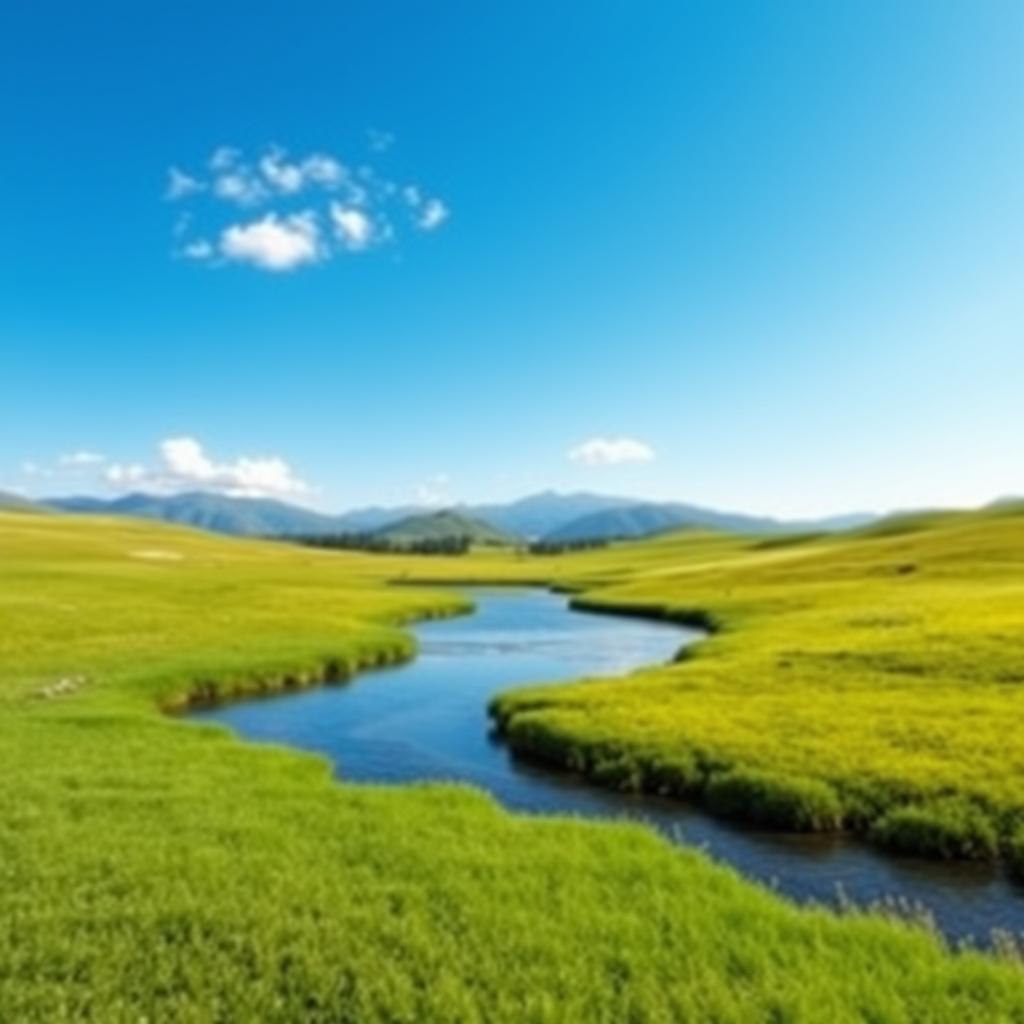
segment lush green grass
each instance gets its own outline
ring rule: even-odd
[[[1024,825],[1024,731],[1017,728],[1024,706],[1024,517],[1005,508],[985,513],[904,517],[846,537],[806,538],[790,545],[686,534],[559,560],[550,574],[562,584],[586,590],[579,604],[699,621],[702,617],[716,632],[679,663],[616,680],[526,689],[498,699],[494,710],[516,749],[618,785],[670,792],[736,814],[799,828],[845,827],[860,830],[895,849],[941,856],[991,857],[1000,849],[1016,858],[1014,838]],[[721,799],[738,771],[757,777],[740,798]],[[522,573],[523,566],[508,562],[506,575]]]
[[[69,517],[0,515],[0,1019],[5,1022],[418,1021],[743,1021],[1024,1021],[1024,971],[995,957],[950,953],[929,933],[880,918],[800,910],[640,828],[514,818],[469,790],[438,786],[392,789],[338,785],[318,758],[247,745],[225,732],[159,714],[191,695],[300,683],[411,652],[409,641],[395,626],[413,616],[456,611],[459,600],[412,588],[385,588],[384,576],[472,572],[507,579],[536,573],[534,561],[487,554],[444,564],[314,551],[209,537],[168,527]],[[673,680],[715,669],[724,686],[733,642],[767,643],[766,590],[711,601],[712,565],[748,557],[734,541],[693,539],[601,553],[553,563],[567,581],[610,584],[609,601],[649,600],[671,592],[673,608],[713,607],[727,628],[693,662],[595,689],[594,722],[635,686],[646,689],[662,715]],[[535,716],[572,714],[588,689],[534,693]],[[770,767],[738,778],[787,806]],[[685,773],[696,764],[673,709],[672,753]],[[779,584],[779,624],[809,602]]]

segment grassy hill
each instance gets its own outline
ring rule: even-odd
[[[464,608],[460,599],[419,588],[387,588],[385,578],[459,574],[512,580],[543,571],[592,590],[606,604],[675,615],[705,606],[725,627],[692,662],[615,682],[520,693],[504,710],[513,734],[524,735],[523,721],[588,751],[596,733],[628,750],[718,749],[719,757],[828,775],[866,767],[886,744],[888,774],[929,783],[939,754],[952,760],[936,782],[976,788],[987,766],[989,790],[1009,798],[1021,791],[1013,719],[1017,654],[1010,643],[1021,614],[1021,524],[1008,517],[899,538],[765,550],[721,536],[695,535],[540,561],[494,550],[452,560],[316,552],[124,519],[0,514],[0,1020],[30,1024],[82,1021],[457,1022],[951,1021],[1024,1020],[1024,975],[1016,965],[976,953],[952,953],[925,930],[875,916],[798,909],[694,852],[675,848],[641,827],[512,816],[471,790],[450,786],[368,787],[339,785],[319,758],[241,742],[227,732],[160,714],[193,698],[303,685],[413,653],[401,622]],[[960,727],[958,745],[942,752],[928,744],[954,714]],[[899,735],[888,699],[911,716]],[[907,672],[932,660],[936,675]]]
[[[0,511],[43,514],[54,511],[45,505],[41,505],[19,495],[0,491]]]
[[[551,543],[564,543],[585,540],[637,539],[676,529],[687,528],[712,529],[744,534],[779,534],[788,535],[809,531],[820,532],[835,532],[860,527],[871,521],[872,517],[864,514],[855,514],[805,521],[786,521],[734,513],[723,512],[686,504],[663,502],[659,503],[639,503],[597,511],[572,520],[549,532],[543,539]]]
[[[516,543],[514,538],[483,521],[452,510],[443,510],[435,512],[410,516],[374,531],[374,536],[385,539],[396,545],[411,544],[424,541],[465,540],[473,545],[500,546]]]
[[[50,504],[64,511],[81,513],[124,516],[157,520],[191,526],[229,535],[258,537],[324,533],[337,529],[335,518],[277,500],[235,497],[205,492],[191,492],[166,496],[137,493],[110,500],[90,498],[74,498],[53,499]]]

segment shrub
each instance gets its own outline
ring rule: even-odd
[[[926,803],[906,806],[889,810],[874,825],[871,834],[877,842],[894,852],[946,859],[960,858],[981,859],[993,858],[998,850],[998,839],[996,827],[986,814],[976,806],[964,800],[949,798]]]
[[[574,771],[585,771],[586,759],[578,745],[559,732],[539,713],[528,711],[502,718],[502,731],[511,750],[518,755],[530,757],[554,766]]]
[[[631,757],[624,755],[612,756],[595,760],[589,774],[593,781],[606,788],[616,789],[623,792],[640,792],[644,787],[644,776],[641,768]]]
[[[730,817],[747,819],[761,824],[807,832],[831,831],[841,827],[843,819],[842,806],[837,793],[828,783],[804,777],[771,774],[761,771],[739,768],[711,776],[705,791],[705,801],[711,810]]]
[[[662,755],[655,751],[648,755],[648,760],[646,776],[648,789],[664,796],[684,797],[692,795],[700,790],[705,780],[705,775],[692,753],[684,752]]]

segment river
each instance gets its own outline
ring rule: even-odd
[[[225,724],[251,740],[282,744],[327,755],[346,782],[396,784],[437,780],[464,782],[485,789],[511,810],[537,814],[571,814],[590,818],[642,820],[675,841],[704,848],[714,858],[800,902],[835,904],[842,899],[863,906],[885,899],[926,910],[949,939],[987,945],[994,930],[1024,933],[1024,892],[993,866],[973,863],[946,863],[890,856],[853,837],[800,835],[767,831],[724,821],[680,801],[603,790],[573,777],[516,760],[492,734],[485,709],[491,697],[517,685],[604,675],[619,675],[672,658],[683,645],[699,641],[701,633],[667,623],[573,611],[564,597],[540,590],[467,589],[477,608],[473,615],[426,622],[413,627],[419,642],[418,658],[406,664],[364,674],[347,684],[235,702],[193,712],[194,719]]]

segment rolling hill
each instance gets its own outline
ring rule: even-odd
[[[39,504],[21,496],[7,492],[0,491],[0,510],[4,511],[45,513],[53,510],[46,506]]]
[[[330,532],[338,528],[335,518],[275,500],[233,497],[203,492],[190,492],[169,496],[158,496],[139,493],[108,501],[88,497],[55,499],[48,502],[49,506],[71,512],[126,516],[166,521],[200,528],[223,534],[246,536],[277,536]]]
[[[514,544],[517,539],[483,521],[452,510],[446,510],[437,512],[410,516],[375,531],[373,535],[397,545],[410,544],[426,541],[465,540],[474,545],[503,546]]]
[[[722,512],[696,506],[676,503],[645,503],[607,509],[582,516],[544,535],[543,541],[559,543],[586,540],[605,540],[640,538],[675,529],[687,527],[708,528],[738,533],[761,534],[805,532],[830,532],[853,528],[870,521],[870,516],[857,514],[820,520],[800,521],[785,521],[769,518]]]

